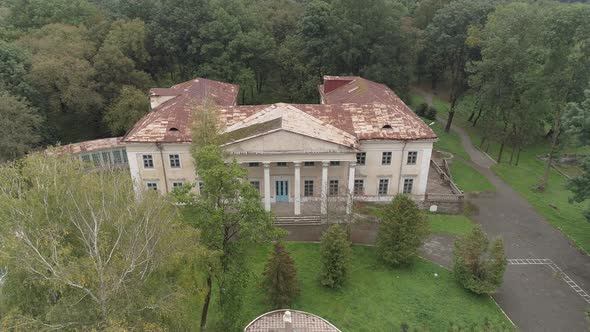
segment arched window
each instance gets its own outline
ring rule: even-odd
[[[383,126],[382,129],[392,129],[392,126],[388,124],[387,124]]]
[[[170,131],[177,132],[179,131],[178,128],[172,127],[168,130]]]

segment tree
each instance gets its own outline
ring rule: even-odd
[[[200,195],[193,202],[191,208],[194,212],[193,224],[201,231],[203,243],[208,249],[219,253],[218,268],[209,268],[206,275],[207,291],[201,315],[201,329],[205,329],[210,301],[213,289],[213,281],[217,279],[219,292],[219,303],[224,314],[222,324],[224,330],[231,330],[236,322],[231,315],[239,315],[243,298],[240,294],[245,284],[246,272],[243,264],[244,244],[271,242],[278,236],[270,213],[264,211],[258,191],[247,182],[246,172],[238,163],[225,153],[219,145],[224,138],[219,133],[219,128],[214,110],[210,105],[205,105],[195,110],[196,121],[193,130],[193,155],[196,171],[202,184]]]
[[[150,105],[145,93],[131,86],[123,86],[118,96],[106,111],[104,119],[113,135],[121,135],[128,131],[139,119],[149,111]]]
[[[377,249],[380,256],[387,264],[394,265],[401,265],[410,263],[417,255],[420,247],[429,234],[429,225],[425,215],[411,199],[404,195],[397,195],[380,213],[379,217],[380,221],[377,239]]]
[[[0,164],[6,161],[16,159],[21,157],[37,144],[41,139],[40,130],[42,119],[39,115],[37,110],[31,106],[28,102],[5,91],[0,91],[0,99],[2,102],[0,105]]]
[[[350,266],[351,254],[352,256],[351,245],[346,232],[339,224],[334,224],[322,235],[320,249],[322,267],[321,274],[321,281],[322,285],[332,288],[338,288],[342,286],[346,279]]]
[[[503,243],[501,239],[495,239],[491,244],[481,227],[477,224],[469,234],[455,241],[453,253],[454,264],[453,269],[455,276],[466,289],[478,294],[490,294],[495,292],[497,288],[501,286],[507,262],[505,256]]]
[[[24,97],[29,97],[33,94],[31,86],[23,79],[26,75],[30,67],[31,63],[30,55],[25,52],[26,51],[13,43],[9,43],[4,41],[0,41],[0,85],[5,89],[12,94]]]
[[[39,153],[30,156],[18,163],[12,163],[0,169],[0,240],[3,246],[0,261],[9,270],[3,290],[2,302],[15,314],[5,319],[19,318],[30,329],[104,330],[111,328],[142,330],[150,326],[157,330],[172,328],[166,321],[177,322],[184,319],[178,309],[188,295],[197,296],[195,291],[185,288],[179,281],[177,268],[192,264],[201,251],[196,230],[178,222],[175,207],[165,198],[151,192],[144,192],[141,200],[136,200],[131,179],[128,173],[120,170],[90,170],[76,158],[69,156],[55,157]],[[178,324],[181,331],[189,327]],[[59,154],[59,150],[52,150],[51,155]]]
[[[564,133],[577,145],[590,145],[590,90],[585,90],[586,99],[580,103],[570,103],[567,108],[563,116],[563,123]],[[590,158],[586,157],[581,166],[582,170],[582,174],[568,181],[567,185],[568,189],[574,193],[574,196],[570,199],[575,202],[582,202],[590,198]],[[590,208],[583,212],[586,218],[590,223]]]
[[[455,112],[455,108],[456,102],[465,89],[466,85],[466,72],[465,67],[468,62],[477,58],[479,54],[476,50],[471,49],[466,42],[469,29],[475,26],[480,26],[484,24],[488,14],[493,8],[488,2],[473,0],[459,0],[451,2],[436,12],[434,17],[426,30],[426,49],[431,52],[431,56],[435,61],[443,64],[443,69],[449,70],[451,90],[450,101],[451,105],[445,131],[449,132]]]
[[[60,23],[73,25],[90,24],[94,22],[99,14],[96,7],[86,0],[16,0],[9,2],[10,6],[10,13],[6,19],[9,23],[20,29],[31,29],[40,28],[45,25],[55,23]]]
[[[273,249],[264,269],[262,285],[265,291],[267,299],[273,309],[288,308],[299,293],[299,289],[295,264],[285,247],[281,242],[275,242]]]
[[[545,59],[542,71],[545,78],[546,93],[550,100],[552,127],[552,139],[544,174],[537,188],[542,191],[546,189],[553,159],[558,147],[562,116],[569,102],[582,101],[584,89],[590,76],[590,43],[587,37],[590,33],[590,6],[580,4],[572,5],[562,5],[556,6],[549,11],[544,25],[543,44]]]

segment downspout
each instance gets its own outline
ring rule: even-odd
[[[403,160],[405,150],[407,143],[407,141],[404,141],[404,144],[402,149],[402,153],[400,161],[400,167],[398,181],[398,195],[399,193],[399,187],[401,183],[402,176]]]
[[[156,146],[160,152],[160,154],[162,166],[163,171],[164,179],[166,194],[170,193],[169,192],[166,169],[163,157],[163,147],[161,143],[157,141]]]

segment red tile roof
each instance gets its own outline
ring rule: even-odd
[[[300,110],[323,122],[363,140],[380,139],[403,140],[437,139],[435,133],[401,101],[399,97],[385,85],[377,83],[358,77],[326,77],[336,81],[351,80],[325,94],[325,104],[291,104],[293,111]],[[227,128],[261,111],[284,104],[244,106],[234,106],[238,89],[234,85],[202,79],[198,79],[174,86],[169,89],[152,89],[152,93],[160,96],[171,95],[177,91],[182,93],[178,96],[161,104],[139,121],[124,138],[123,142],[190,142],[192,138],[190,130],[192,111],[209,96],[219,107],[218,111],[221,123]],[[191,82],[202,81],[207,81],[208,90],[194,88]]]
[[[77,154],[103,150],[113,149],[118,147],[123,148],[122,137],[114,137],[110,138],[106,138],[87,141],[60,146],[56,147],[51,153],[56,153],[59,155],[65,153]]]

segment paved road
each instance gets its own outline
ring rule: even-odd
[[[472,198],[471,202],[478,206],[479,212],[473,219],[481,224],[489,235],[503,237],[507,258],[541,258],[550,259],[580,287],[586,291],[590,292],[590,257],[577,248],[559,231],[552,226],[523,198],[489,169],[495,163],[473,146],[466,132],[461,127],[451,127],[460,137],[465,149],[472,159],[471,166],[489,179],[496,188],[496,194]],[[589,304],[547,266],[539,265],[508,265],[503,285],[494,297],[500,305],[522,331],[589,331],[584,312],[590,308]]]

